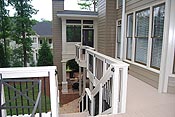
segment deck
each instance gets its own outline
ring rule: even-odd
[[[162,94],[158,93],[157,89],[137,79],[130,75],[129,74],[128,83],[127,102],[127,109],[125,114],[107,116],[112,117],[175,117],[175,94]],[[99,117],[104,117],[102,116],[101,116]]]

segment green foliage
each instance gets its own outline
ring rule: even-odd
[[[31,47],[32,43],[30,36],[34,34],[33,30],[32,32],[32,26],[37,22],[33,20],[31,20],[32,16],[32,15],[37,13],[37,10],[33,9],[33,5],[32,7],[31,2],[33,0],[10,0],[11,4],[14,8],[16,11],[15,16],[14,14],[14,19],[13,36],[12,35],[14,42],[15,40],[17,45],[18,43],[19,47],[18,48],[23,50],[22,53],[20,51],[20,55],[21,53],[23,55],[18,57],[22,57],[24,58],[20,58],[20,62],[22,59],[23,63],[23,66],[27,66],[28,59],[30,56],[32,51]]]
[[[39,56],[37,65],[40,66],[52,66],[53,64],[53,57],[49,46],[46,40],[44,40],[44,43],[42,45],[40,50],[39,51]]]
[[[22,46],[18,47],[12,50],[12,60],[11,58],[12,66],[15,67],[22,67],[23,65],[23,56],[22,47],[20,47]]]
[[[69,68],[74,71],[79,71],[79,67],[75,60],[76,59],[71,59],[73,60],[69,60],[66,65],[67,68]]]
[[[2,68],[6,65],[4,64],[5,62],[5,55],[3,46],[0,42],[0,68]]]
[[[91,5],[93,4],[88,2],[82,2],[84,3],[79,3],[77,4],[81,7],[79,8],[82,9],[91,10]]]
[[[84,2],[79,2],[78,4],[80,7],[80,9],[83,9],[91,11],[92,10],[91,6],[92,7],[93,4],[93,9],[95,11],[97,11],[97,8],[98,0],[87,0]]]

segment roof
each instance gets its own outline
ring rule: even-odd
[[[49,21],[42,21],[44,22],[39,22],[31,28],[39,35],[42,36],[47,36],[45,35],[50,36],[52,35],[52,23]]]
[[[57,16],[61,16],[59,17],[64,16],[72,16],[77,17],[75,16],[80,17],[98,17],[98,13],[97,12],[87,11],[79,11],[69,10],[65,10],[63,11],[59,11],[57,12]]]

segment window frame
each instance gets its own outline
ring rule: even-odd
[[[132,45],[133,41],[133,34],[134,30],[133,32],[134,22],[134,13],[131,13],[127,14],[127,18],[126,22],[127,20],[126,27],[126,43],[127,41],[126,47],[126,59],[131,61],[132,59],[132,49],[131,50],[131,58],[129,58],[127,57],[128,55],[128,39],[130,38],[132,43],[131,44],[131,49],[132,47],[133,49]],[[128,25],[129,27],[128,20],[128,16],[131,15],[132,15],[133,20],[132,25],[132,32],[131,36],[128,36],[129,34],[128,35],[129,31]]]
[[[158,2],[151,5],[149,5],[131,10],[132,11],[127,12],[125,16],[127,20],[127,15],[132,14],[133,14],[133,32],[132,47],[131,60],[128,60],[127,57],[127,35],[125,32],[125,46],[124,44],[125,50],[124,61],[126,61],[127,62],[141,67],[147,69],[156,73],[160,73],[160,69],[156,69],[152,67],[151,66],[151,57],[152,41],[152,37],[151,39],[152,31],[152,20],[151,22],[153,15],[152,17],[153,13],[151,11],[154,7],[159,6],[163,4],[166,4],[165,1],[160,1],[162,2]],[[146,9],[150,9],[150,11],[149,18],[150,16],[149,23],[149,33],[147,39],[148,37],[148,44],[147,55],[147,59],[146,64],[141,64],[143,63],[137,62],[135,60],[136,50],[135,46],[136,48],[136,40],[135,36],[136,24],[136,12],[141,11]],[[125,31],[127,32],[127,21],[126,19]],[[163,34],[164,36],[164,32],[165,32],[164,30]],[[163,48],[163,44],[162,42],[162,46]],[[151,46],[149,45],[150,43],[151,45]],[[165,20],[164,23],[165,25]],[[166,10],[165,11],[166,13]],[[164,38],[163,39],[164,41]],[[173,69],[172,70],[173,72]]]
[[[135,24],[134,35],[135,41],[135,45],[134,49],[135,47],[134,61],[135,62],[141,64],[145,66],[147,65],[147,61],[148,51],[148,47],[149,43],[148,41],[147,48],[147,53],[145,54],[147,54],[146,58],[146,62],[144,63],[136,60],[136,53],[137,49],[136,51],[137,39],[141,38],[140,39],[148,38],[146,39],[149,40],[149,34],[150,20],[151,12],[150,11],[150,7],[147,7],[147,8],[135,11],[135,17],[134,15],[135,19]],[[143,37],[141,36],[137,36],[138,31],[137,30],[137,16],[136,16],[138,12],[142,12],[147,10],[149,10],[149,21],[148,28],[148,32],[147,36]]]
[[[117,35],[116,35],[116,39],[118,40],[116,42],[117,43],[117,53],[116,54],[117,54],[116,57],[119,59],[120,59],[121,57],[120,57],[120,54],[118,55],[118,52],[120,53],[120,50],[121,50],[121,39],[120,40],[118,39],[118,29],[120,27],[121,28],[122,27],[122,24],[121,23],[122,23],[122,19],[118,19],[116,22],[117,23],[117,30],[116,31],[117,33],[116,33]],[[120,44],[120,50],[118,51],[118,46]],[[121,33],[121,32],[120,32]],[[120,35],[121,35],[121,34]]]
[[[152,60],[153,46],[154,46],[153,43],[154,40],[158,40],[162,38],[162,47],[163,45],[163,37],[164,33],[162,36],[154,36],[154,30],[155,32],[154,25],[154,8],[164,5],[165,7],[165,3],[161,3],[163,4],[157,4],[159,5],[152,6],[152,15],[151,13],[152,17],[151,28],[151,39],[152,43],[151,48],[152,46],[151,50],[151,54],[150,63],[150,67],[155,69],[160,70],[160,68],[152,65]],[[164,25],[165,21],[164,19],[163,26],[163,34],[164,32]],[[161,61],[160,59],[160,63],[161,65]],[[162,52],[161,53],[162,55]]]

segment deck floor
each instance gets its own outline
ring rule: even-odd
[[[157,89],[143,82],[138,79],[133,77],[134,76],[129,75],[128,82],[127,101],[127,109],[125,114],[116,115],[112,115],[109,117],[175,117],[175,94],[162,94],[158,93]]]

